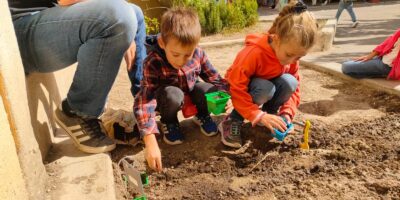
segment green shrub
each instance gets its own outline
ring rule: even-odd
[[[240,29],[245,27],[246,25],[246,19],[240,7],[233,5],[235,4],[230,4],[228,5],[227,6],[227,17],[226,21],[227,25],[227,28]]]
[[[225,3],[225,0],[174,0],[173,3],[174,6],[186,7],[190,7],[196,10],[198,14],[200,23],[204,34],[215,33],[219,32],[225,29],[240,29],[253,24],[258,20],[258,14],[257,10],[258,6],[256,0],[233,0],[233,3]]]
[[[220,17],[220,11],[218,6],[216,2],[214,1],[213,0],[210,4],[209,16],[208,20],[209,19],[207,28],[208,28],[207,32],[212,33],[220,32],[222,30],[223,26],[223,24]]]
[[[155,34],[159,32],[159,23],[157,18],[152,18],[145,16],[146,30],[146,34]]]
[[[256,23],[258,19],[258,14],[257,10],[258,6],[257,2],[254,0],[239,0],[243,2],[242,3],[240,7],[242,11],[245,16],[246,22],[246,26],[252,25]]]

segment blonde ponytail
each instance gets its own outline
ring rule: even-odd
[[[307,10],[307,6],[301,1],[292,1],[286,6],[285,6],[274,21],[272,27],[267,31],[271,34],[277,34],[282,42],[292,41],[296,41],[304,48],[309,49],[314,45],[316,38],[318,27],[317,23],[313,15]]]

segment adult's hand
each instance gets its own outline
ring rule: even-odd
[[[370,53],[370,54],[354,58],[352,59],[355,61],[365,62],[372,59],[376,56],[378,55],[378,53],[374,51]]]
[[[128,49],[125,53],[124,58],[127,66],[127,70],[130,71],[132,68],[133,63],[134,63],[136,52],[136,43],[133,41]]]
[[[61,6],[69,6],[75,4],[79,2],[83,1],[85,0],[58,0],[58,4]]]
[[[154,134],[148,134],[150,135],[145,135],[143,139],[145,144],[145,157],[150,168],[158,172],[161,172],[162,170],[161,154],[156,138]]]

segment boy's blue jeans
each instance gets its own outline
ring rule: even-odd
[[[296,90],[298,85],[298,82],[296,78],[290,74],[283,74],[282,76],[269,80],[258,78],[253,78],[250,83],[248,89],[249,89],[249,93],[252,97],[254,103],[261,106],[262,104],[262,110],[270,114],[277,114],[278,110],[285,102],[289,100],[289,99]],[[235,110],[233,110],[230,116],[230,118],[240,121],[242,121],[245,119]]]
[[[382,62],[382,61],[380,57],[375,57],[375,58],[364,62],[358,61],[348,61],[343,63],[342,66],[342,72],[345,74],[355,78],[383,78],[387,77],[390,72],[392,68],[386,64]]]
[[[339,20],[339,18],[344,9],[346,9],[351,17],[352,21],[352,22],[356,22],[357,21],[356,16],[353,9],[353,2],[351,1],[344,2],[343,0],[340,0],[338,9],[336,14],[336,18],[338,22]]]
[[[35,14],[14,20],[14,26],[24,67],[26,73],[35,72],[52,72],[66,67],[78,61],[78,65],[72,83],[67,96],[67,100],[72,109],[89,116],[99,116],[103,111],[107,96],[112,86],[117,74],[124,54],[134,39],[138,28],[138,21],[135,12],[137,8],[123,0],[89,0],[65,7],[52,7]]]

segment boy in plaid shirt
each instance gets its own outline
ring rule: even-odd
[[[185,100],[184,96],[189,96],[192,102],[196,105],[197,113],[193,120],[200,126],[202,132],[207,136],[212,136],[217,134],[217,126],[210,116],[204,94],[221,90],[228,91],[227,83],[218,73],[209,61],[204,51],[197,46],[201,36],[201,29],[198,17],[193,11],[181,8],[168,10],[162,17],[160,27],[162,32],[156,36],[148,37],[146,41],[149,52],[144,64],[143,78],[141,84],[141,89],[135,99],[134,108],[134,112],[138,123],[140,134],[144,141],[146,148],[146,159],[150,167],[157,171],[162,171],[161,155],[155,135],[159,133],[156,122],[155,117],[156,108],[160,112],[162,125],[163,139],[166,143],[173,145],[182,143],[184,137],[180,129],[177,113],[187,101]],[[206,82],[200,82],[199,78],[203,79]]]

